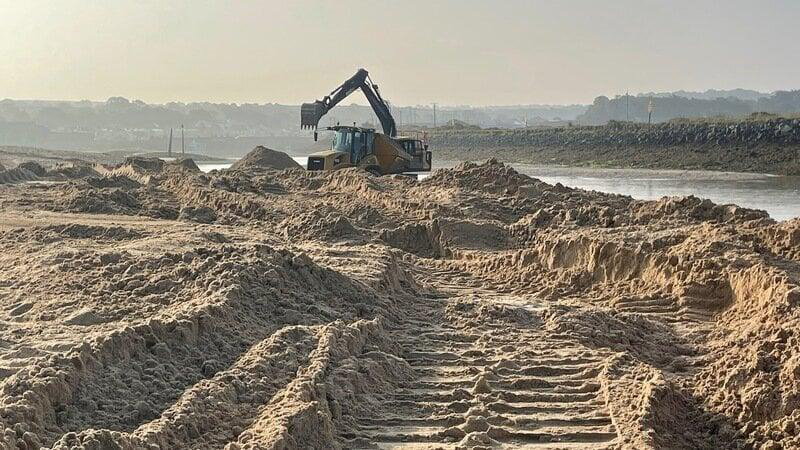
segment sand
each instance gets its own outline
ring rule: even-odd
[[[291,158],[288,154],[261,146],[257,146],[247,154],[232,165],[231,169],[245,170],[249,169],[258,168],[284,169],[297,168],[302,168],[298,163]]]
[[[48,184],[16,182],[0,188],[0,448],[117,449],[545,448],[796,448],[800,421],[800,220],[775,223],[766,213],[689,197],[648,201],[548,185],[492,160],[438,170],[422,182],[402,177],[375,177],[353,168],[330,173],[248,167],[202,174],[188,165],[132,161]]]

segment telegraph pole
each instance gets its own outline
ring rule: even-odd
[[[626,92],[626,121],[630,121],[629,114],[629,94],[627,90]]]
[[[181,124],[181,154],[184,155],[185,153],[185,143],[184,126],[185,125]]]
[[[654,109],[654,103],[652,97],[651,97],[648,104],[648,125],[652,124],[651,123],[652,113]]]
[[[170,130],[168,145],[168,157],[171,157],[172,155],[172,146],[173,134],[173,130],[171,127]]]
[[[437,125],[436,114],[436,109],[437,103],[434,102],[433,105],[433,126],[435,129]]]

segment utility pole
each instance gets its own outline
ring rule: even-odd
[[[173,134],[173,130],[171,127],[170,130],[168,145],[168,157],[171,157],[172,155],[172,146]]]
[[[185,153],[185,143],[184,126],[185,125],[181,124],[181,150],[182,157]]]
[[[629,114],[629,94],[627,90],[626,92],[626,121],[630,121]]]
[[[652,97],[651,97],[648,104],[648,125],[652,124],[651,123],[652,113],[654,109],[654,105]]]
[[[436,110],[437,103],[434,102],[433,105],[433,127],[435,128],[437,127]]]

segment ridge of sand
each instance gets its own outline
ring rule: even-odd
[[[350,448],[798,448],[800,375],[800,220],[776,223],[763,212],[691,197],[647,201],[544,184],[494,160],[439,170],[421,182],[402,177],[373,177],[355,169],[321,172],[251,168],[203,173],[178,167],[129,164],[103,175],[77,176],[58,184],[10,184],[0,189],[0,448],[216,448],[237,449]]]

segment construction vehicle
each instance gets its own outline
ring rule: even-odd
[[[333,140],[330,150],[314,153],[308,157],[307,170],[334,170],[350,167],[360,167],[376,175],[401,174],[412,172],[426,172],[431,170],[432,155],[423,133],[398,137],[396,124],[389,107],[381,96],[377,85],[372,82],[366,70],[360,68],[355,75],[346,81],[327,96],[312,103],[304,103],[301,108],[301,128],[306,129],[314,129],[314,139],[317,140],[317,130],[320,119],[338,104],[357,89],[361,89],[381,124],[383,134],[372,128],[338,125],[324,128],[333,132]]]

